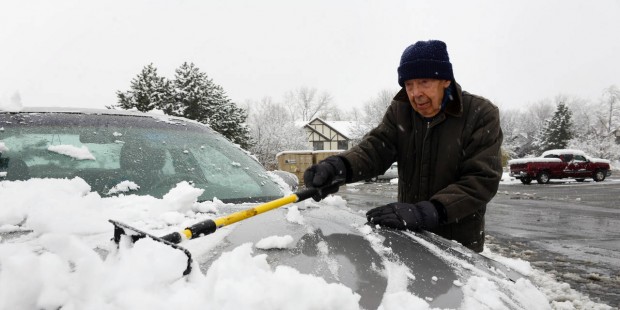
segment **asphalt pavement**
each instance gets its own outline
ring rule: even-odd
[[[565,180],[553,180],[548,184],[538,184],[524,185],[520,183],[500,184],[498,193],[488,206],[486,215],[487,245],[492,251],[500,253],[504,256],[518,258],[528,261],[534,266],[554,275],[558,281],[570,284],[572,288],[589,296],[591,300],[607,304],[616,308],[620,306],[620,179],[615,175],[602,182]],[[386,182],[375,183],[354,183],[341,188],[338,194],[348,201],[348,207],[365,210],[397,200],[397,185]]]
[[[498,193],[488,206],[486,216],[487,242],[491,249],[505,256],[521,258],[555,276],[558,281],[570,284],[572,288],[589,296],[592,300],[604,303],[616,308],[620,307],[620,236],[620,178],[611,178],[601,182],[586,181],[582,183],[571,180],[553,180],[548,184],[534,184],[529,185],[517,184],[500,185]]]

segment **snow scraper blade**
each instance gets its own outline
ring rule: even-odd
[[[113,220],[109,220],[114,226],[114,241],[118,246],[122,235],[127,235],[131,237],[131,241],[135,242],[140,239],[147,237],[170,246],[175,249],[183,251],[188,258],[188,262],[187,267],[183,274],[186,275],[191,272],[191,265],[192,261],[191,254],[188,250],[178,245],[185,239],[192,239],[208,235],[214,232],[218,229],[268,211],[293,203],[302,201],[321,193],[322,188],[308,188],[269,202],[225,216],[214,219],[210,219],[199,222],[179,232],[174,232],[161,237],[155,236],[121,222]],[[339,186],[345,183],[343,179],[337,179],[333,183],[325,187]]]
[[[109,220],[114,226],[114,234],[113,241],[118,245],[121,239],[121,235],[126,235],[130,237],[132,242],[134,242],[145,237],[147,237],[159,242],[161,242],[175,249],[183,252],[187,257],[187,266],[182,275],[188,275],[191,271],[191,267],[192,261],[191,253],[186,249],[182,247],[177,244],[170,241],[153,235],[128,225],[114,220]]]

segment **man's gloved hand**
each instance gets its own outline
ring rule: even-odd
[[[340,185],[344,184],[346,180],[346,166],[343,159],[337,156],[331,156],[308,168],[304,173],[304,183],[307,188],[316,188],[320,189],[316,195],[312,197],[315,201],[319,201],[329,195],[337,192]]]
[[[396,202],[372,209],[366,213],[368,222],[375,225],[379,225],[402,230],[406,229],[413,230],[431,230],[437,227],[439,223],[439,216],[438,211],[434,204],[429,201],[422,201],[415,204],[403,203]]]

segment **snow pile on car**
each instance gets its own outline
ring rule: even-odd
[[[222,255],[210,265],[205,274],[197,268],[187,277],[181,277],[187,259],[183,253],[153,240],[145,239],[130,246],[123,241],[117,248],[111,240],[112,225],[106,221],[110,218],[130,222],[144,229],[163,234],[192,223],[212,217],[224,203],[216,201],[198,203],[196,189],[181,183],[161,200],[152,197],[120,194],[114,197],[103,197],[91,191],[89,185],[80,178],[68,179],[33,179],[26,181],[0,182],[0,233],[6,233],[0,241],[0,309],[168,309],[174,308],[253,309],[359,309],[360,296],[348,287],[338,283],[327,283],[323,278],[300,272],[293,268],[281,265],[274,267],[268,264],[268,254],[253,255],[253,243],[245,243]],[[548,299],[529,280],[521,279],[514,283],[503,283],[501,288],[483,276],[473,276],[463,283],[454,283],[463,288],[465,296],[461,309],[494,309],[504,301],[507,288],[531,309],[549,309]],[[407,273],[400,264],[387,264],[388,288],[379,309],[430,309],[428,301],[407,292]],[[234,226],[223,228],[202,241],[199,249],[188,247],[192,250],[207,251],[215,246]],[[262,246],[277,252],[277,248],[288,246],[286,237],[264,239]],[[331,198],[322,207],[344,208],[342,199]],[[368,239],[376,238],[369,228],[364,225]],[[547,282],[547,286],[558,286],[558,282]],[[198,212],[207,208],[210,213]]]

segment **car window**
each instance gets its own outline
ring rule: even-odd
[[[587,161],[585,157],[586,156],[579,155],[575,155],[573,160],[579,162],[583,162]]]
[[[573,159],[573,155],[571,154],[563,154],[562,157],[563,157],[563,161],[566,162],[571,162]]]
[[[134,193],[162,197],[179,182],[186,181],[205,191],[199,200],[211,200],[215,198],[225,201],[262,201],[281,196],[281,190],[274,181],[270,179],[261,165],[242,150],[204,125],[181,121],[160,120],[151,117],[49,113],[23,114],[0,114],[0,142],[4,145],[0,163],[0,179],[15,180],[31,178],[70,178],[78,176],[84,179],[92,188],[103,196],[115,193],[112,189],[123,181],[133,182],[140,188]]]

